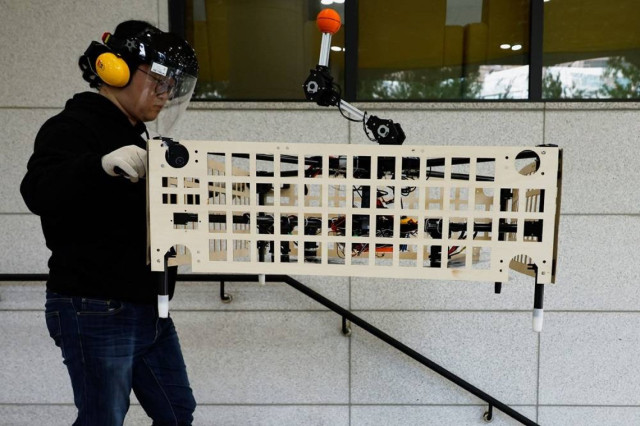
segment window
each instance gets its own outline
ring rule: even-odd
[[[199,58],[200,70],[194,100],[304,100],[302,85],[312,68],[318,63],[321,35],[315,24],[316,15],[325,7],[319,0],[183,0],[185,13],[185,31],[187,40],[193,45]],[[342,50],[332,52],[330,65],[332,74],[336,82],[343,85],[344,55]],[[333,45],[342,49],[344,45],[345,24],[333,38]],[[330,6],[343,15],[342,20],[344,24],[343,3]]]
[[[529,0],[396,0],[392,2],[385,0],[359,1],[358,70],[358,100],[499,99],[526,99],[528,95]]]
[[[544,29],[543,84],[542,97],[548,99],[559,99],[612,98],[617,99],[640,98],[640,3],[636,0],[618,0],[614,1],[594,0],[550,0],[544,2]]]
[[[640,99],[640,2],[632,0],[335,0],[169,0],[171,30],[183,33],[197,51],[201,69],[194,99],[199,100],[304,100],[302,84],[319,60],[321,34],[314,23],[319,10],[329,7],[339,11],[344,26],[332,37],[331,72],[346,101],[515,100],[591,99]]]

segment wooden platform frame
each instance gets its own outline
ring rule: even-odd
[[[561,150],[556,147],[401,146],[207,141],[179,141],[188,152],[188,161],[181,167],[172,167],[167,160],[167,145],[159,140],[150,140],[148,145],[149,165],[148,180],[151,270],[164,270],[164,256],[171,247],[177,246],[179,256],[173,263],[189,263],[193,273],[274,274],[382,277],[393,278],[507,282],[509,269],[537,276],[537,284],[555,283],[560,186]],[[440,237],[427,231],[428,225],[439,225]],[[312,222],[317,225],[316,234],[307,230]],[[411,233],[401,228],[411,222]],[[344,218],[340,226],[336,226],[337,218]],[[431,259],[433,252],[440,256],[438,260]],[[367,206],[366,192],[372,194]]]

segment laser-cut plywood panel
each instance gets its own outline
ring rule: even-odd
[[[557,147],[479,147],[351,145],[200,141],[179,141],[189,152],[189,160],[183,168],[172,167],[165,158],[166,148],[161,141],[151,140],[149,144],[149,192],[151,261],[153,271],[162,271],[164,254],[173,246],[177,246],[183,262],[189,262],[194,273],[241,273],[359,276],[505,282],[508,278],[508,268],[531,274],[530,263],[538,266],[538,283],[554,283],[561,152]]]

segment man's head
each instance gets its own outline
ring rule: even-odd
[[[125,21],[117,26],[113,34],[105,33],[102,38],[103,43],[92,42],[85,54],[80,57],[79,63],[84,79],[119,106],[132,122],[141,121],[153,121],[161,113],[168,116],[165,124],[172,125],[189,102],[197,78],[198,64],[194,51],[185,40],[175,34],[163,32],[149,23],[141,21]],[[170,115],[163,113],[171,111]]]

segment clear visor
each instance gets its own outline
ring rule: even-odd
[[[155,128],[160,136],[172,136],[168,134],[186,109],[189,103],[196,85],[197,78],[180,70],[158,64],[153,62],[149,68],[143,67],[137,68],[146,79],[138,104],[142,117],[151,131]]]

